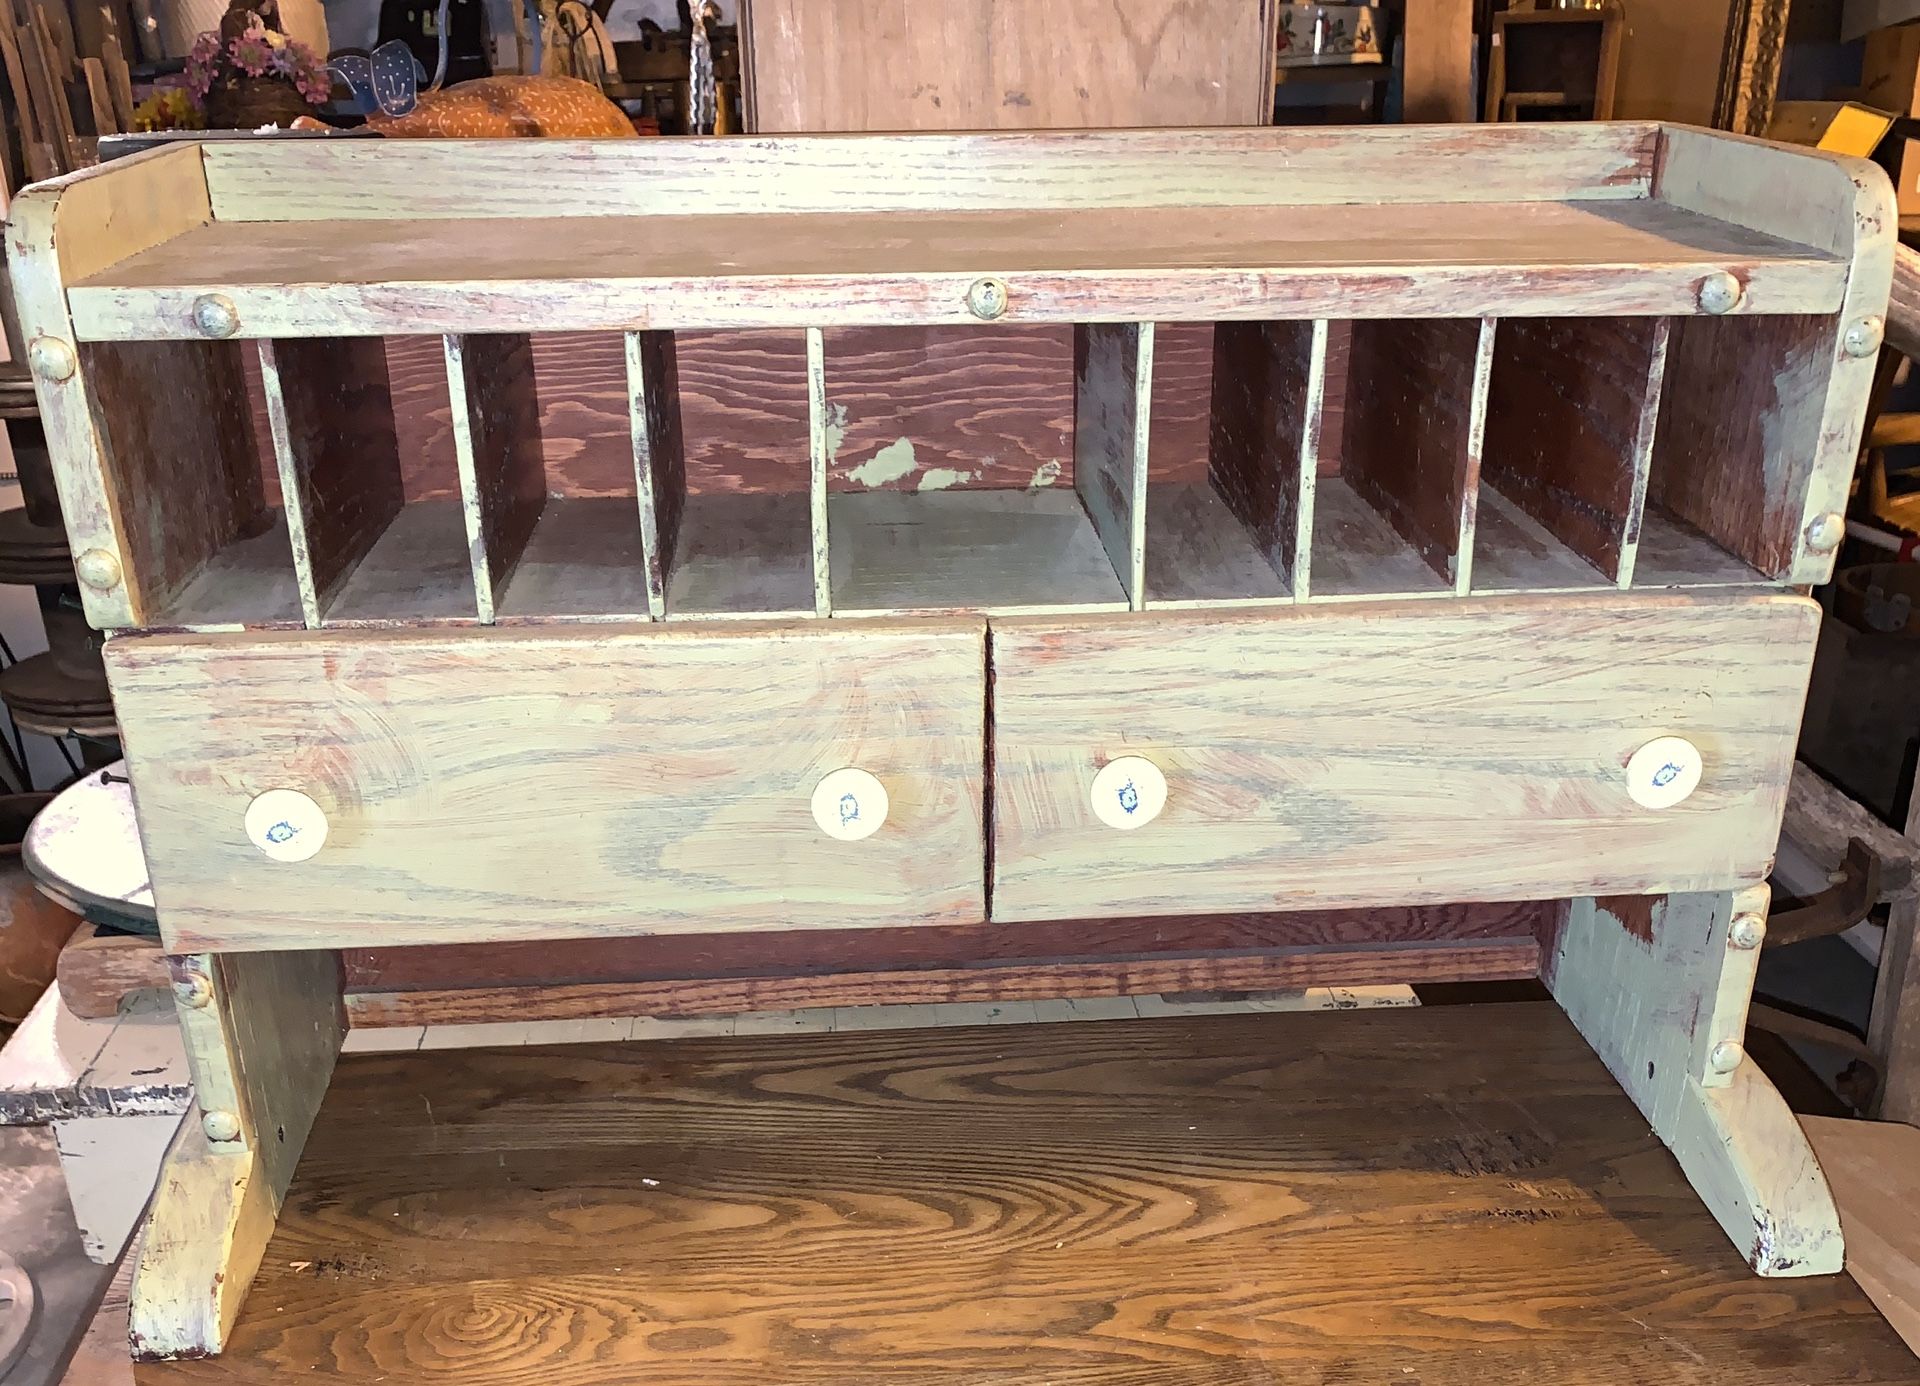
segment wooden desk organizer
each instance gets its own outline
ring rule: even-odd
[[[1895,221],[1887,179],[1869,164],[1684,128],[1630,125],[547,143],[229,142],[155,152],[26,191],[9,228],[14,282],[90,618],[101,627],[203,1113],[169,1157],[135,1279],[135,1349],[159,1357],[219,1351],[265,1244],[343,1032],[338,949],[903,926],[1102,936],[1102,917],[1373,909],[1312,955],[1324,984],[1366,943],[1365,981],[1455,947],[1451,977],[1542,975],[1761,1274],[1838,1271],[1841,1237],[1821,1173],[1786,1107],[1740,1048],[1817,617],[1800,588],[1829,576],[1888,294]],[[1028,330],[1053,383],[1062,465],[997,489],[993,467],[914,469],[913,430],[963,457],[996,398],[945,398],[899,430],[907,445],[849,460],[834,344],[851,327],[964,336],[986,322]],[[681,399],[676,342],[790,328],[807,389],[806,429],[755,476]],[[623,482],[570,488],[531,363],[539,336],[594,333],[624,356]],[[441,353],[454,467],[437,500],[397,435],[386,343],[409,336]],[[1395,931],[1409,906],[1559,901],[1516,957],[1429,911],[1421,950]],[[1213,324],[1211,375],[1155,379],[1155,324]],[[1148,447],[1154,408],[1206,414],[1205,443],[1175,456]]]

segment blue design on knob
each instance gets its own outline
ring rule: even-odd
[[[1139,792],[1130,778],[1118,791],[1117,795],[1119,804],[1126,813],[1131,814],[1137,811],[1140,801]]]
[[[297,835],[298,829],[287,820],[280,820],[267,829],[265,836],[269,842],[277,845],[287,842]]]
[[[1682,772],[1683,767],[1670,761],[1663,765],[1652,777],[1652,782],[1655,787],[1664,787],[1673,782]]]
[[[849,792],[842,795],[839,800],[838,808],[840,824],[844,827],[858,820],[860,815],[859,805],[857,796]]]

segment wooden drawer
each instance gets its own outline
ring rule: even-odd
[[[107,654],[164,934],[173,951],[443,942],[712,930],[978,922],[983,916],[984,629],[977,620],[914,623],[582,627],[561,633],[497,630],[128,636],[110,641]],[[279,787],[307,793],[326,816],[325,846],[308,861],[269,860],[243,826],[253,796]],[[825,774],[852,765],[877,775],[891,800],[882,827],[863,841],[834,840],[815,824],[811,796]]]
[[[1725,888],[1765,877],[1775,848],[1816,631],[1818,608],[1799,596],[1618,596],[1300,607],[1241,614],[1009,620],[993,626],[993,916],[999,920],[1374,905]],[[1628,795],[1626,765],[1637,747],[1669,733],[1694,742],[1704,765],[1699,787],[1678,806],[1648,810]],[[1088,797],[1101,765],[1126,754],[1151,760],[1168,781],[1164,812],[1126,832],[1098,820]]]

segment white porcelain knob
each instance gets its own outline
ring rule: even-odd
[[[830,837],[844,841],[858,841],[870,837],[884,825],[890,806],[888,793],[879,779],[867,771],[854,767],[844,767],[833,771],[822,778],[814,789],[811,800],[812,814],[819,828]]]
[[[1168,791],[1165,776],[1157,765],[1141,756],[1122,756],[1108,762],[1095,775],[1090,793],[1091,807],[1102,823],[1122,831],[1131,831],[1152,822],[1164,809]]]
[[[323,848],[327,837],[328,825],[324,811],[311,797],[297,790],[280,788],[266,791],[251,800],[245,816],[245,826],[248,837],[261,852],[272,860],[283,862],[299,862],[309,860]]]
[[[1689,797],[1699,785],[1703,769],[1702,755],[1693,743],[1681,737],[1665,736],[1649,741],[1634,752],[1627,764],[1627,784],[1629,795],[1637,804],[1650,809],[1663,809],[1677,805]]]

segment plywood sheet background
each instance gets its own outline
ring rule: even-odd
[[[741,32],[748,51],[747,124],[761,133],[1242,125],[1266,123],[1271,107],[1275,8],[1271,0],[1061,0],[1044,7],[1016,0],[742,0]]]
[[[1615,119],[1672,121],[1705,126],[1712,125],[1733,0],[1687,0],[1683,3],[1641,3],[1626,5],[1624,16],[1626,30],[1622,45],[1614,111]]]

